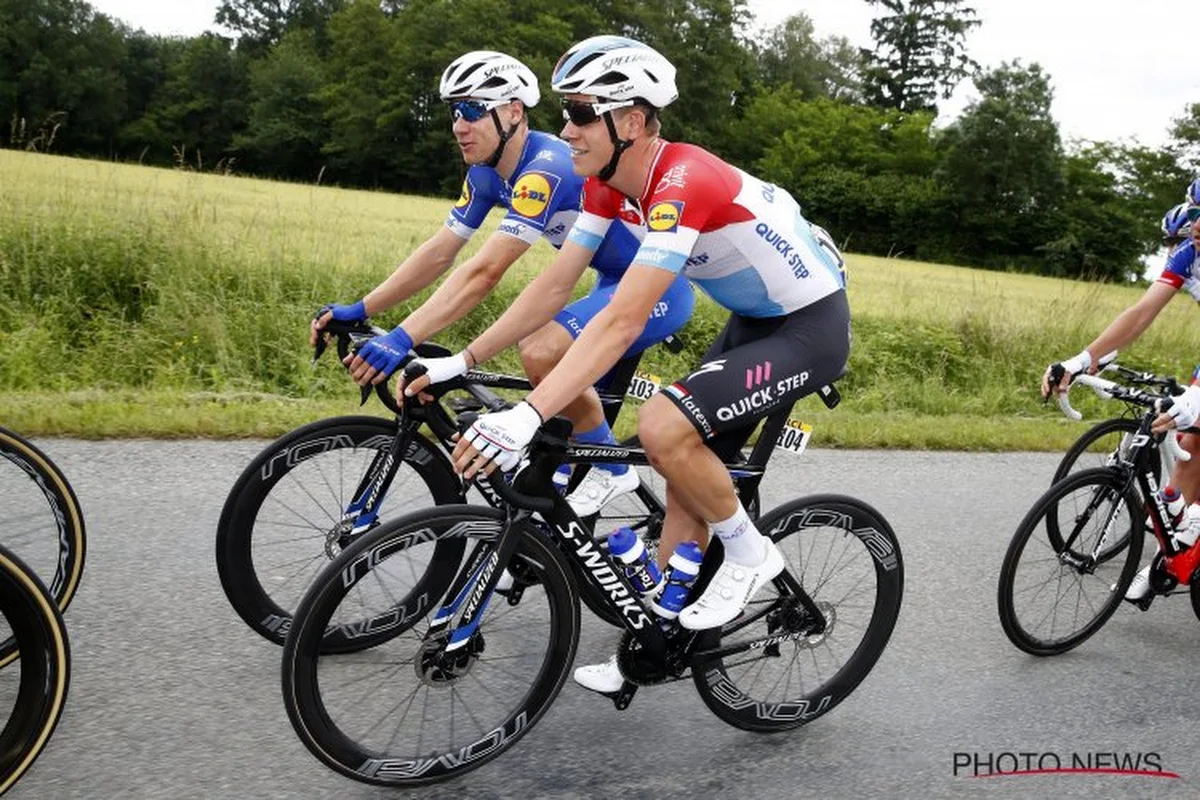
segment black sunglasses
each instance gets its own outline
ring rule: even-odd
[[[579,127],[590,125],[600,119],[603,114],[616,109],[634,105],[634,100],[602,103],[590,103],[574,100],[563,100],[563,115],[564,119]]]

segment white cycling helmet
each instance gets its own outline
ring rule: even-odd
[[[1190,204],[1194,206],[1200,205],[1200,177],[1198,177],[1190,184],[1186,194],[1186,201]]]
[[[657,109],[662,109],[677,99],[676,69],[667,59],[649,46],[628,38],[608,35],[591,37],[574,45],[560,59],[553,72],[552,88],[557,93],[593,95],[612,101],[640,99]]]
[[[519,100],[527,107],[535,107],[541,97],[537,79],[533,72],[520,61],[503,53],[492,51],[474,51],[461,56],[450,64],[442,74],[439,91],[442,101],[468,98],[489,101],[504,101]]]

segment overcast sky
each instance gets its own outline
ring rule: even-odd
[[[1117,4],[1080,0],[971,0],[983,24],[968,39],[968,53],[986,68],[1014,58],[1040,63],[1051,76],[1055,92],[1054,115],[1065,138],[1075,137],[1102,140],[1137,139],[1148,145],[1164,144],[1169,123],[1191,102],[1200,102],[1200,68],[1196,65],[1194,37],[1195,17],[1186,12],[1187,5],[1165,0],[1141,0]],[[863,0],[750,0],[749,4],[764,25],[772,25],[797,12],[805,12],[813,19],[818,35],[842,35],[859,45],[870,45],[869,25],[874,10]],[[192,35],[211,27],[217,0],[89,0],[96,9],[154,33]],[[956,117],[975,91],[967,81],[943,107],[944,117]]]

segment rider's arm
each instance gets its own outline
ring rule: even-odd
[[[1102,356],[1114,350],[1124,349],[1138,338],[1149,326],[1174,295],[1176,290],[1173,286],[1156,281],[1139,300],[1116,317],[1110,324],[1086,349],[1091,354],[1093,365]]]
[[[550,266],[539,274],[521,293],[511,306],[485,331],[466,348],[477,364],[486,361],[504,349],[536,331],[549,322],[567,305],[574,287],[590,262],[593,252],[571,241],[566,241]]]
[[[400,324],[415,343],[420,343],[462,318],[478,305],[501,279],[508,269],[530,246],[527,242],[504,233],[498,232],[491,235],[478,252],[458,267],[424,304]]]
[[[560,362],[526,399],[546,420],[556,414],[602,376],[607,373],[633,343],[644,328],[656,304],[677,277],[676,272],[635,262],[623,276],[610,303],[591,320]]]
[[[385,281],[365,296],[364,301],[366,313],[371,316],[381,313],[412,296],[431,284],[449,268],[467,241],[447,227],[443,227],[408,256]]]

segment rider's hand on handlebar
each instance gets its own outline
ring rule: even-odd
[[[1156,418],[1152,424],[1151,432],[1160,433],[1174,428],[1183,429],[1194,426],[1200,416],[1200,386],[1193,385],[1188,387],[1182,394],[1174,398],[1171,407]]]
[[[523,401],[509,410],[487,414],[479,418],[457,442],[452,456],[456,470],[468,480],[481,470],[488,474],[497,466],[505,472],[517,468],[526,449],[543,422],[540,412],[527,402]]]
[[[361,386],[382,383],[394,372],[407,355],[413,344],[411,337],[399,326],[389,333],[370,340],[364,344],[357,354],[348,355],[344,361],[348,366],[352,379]]]
[[[315,347],[320,333],[331,320],[355,322],[365,321],[368,317],[365,308],[365,300],[361,300],[351,305],[327,304],[311,322],[310,331],[310,346]]]
[[[1051,393],[1060,394],[1066,392],[1075,376],[1083,372],[1095,373],[1090,353],[1085,349],[1079,354],[1071,358],[1049,365],[1044,373],[1041,385],[1041,394],[1043,398],[1048,398]]]
[[[402,403],[405,397],[417,395],[422,402],[429,402],[433,400],[433,396],[422,391],[430,385],[445,382],[466,374],[470,368],[465,350],[449,357],[416,359],[410,363],[422,365],[425,369],[425,373],[420,375],[408,384],[403,373],[397,376],[396,397],[398,403]]]

